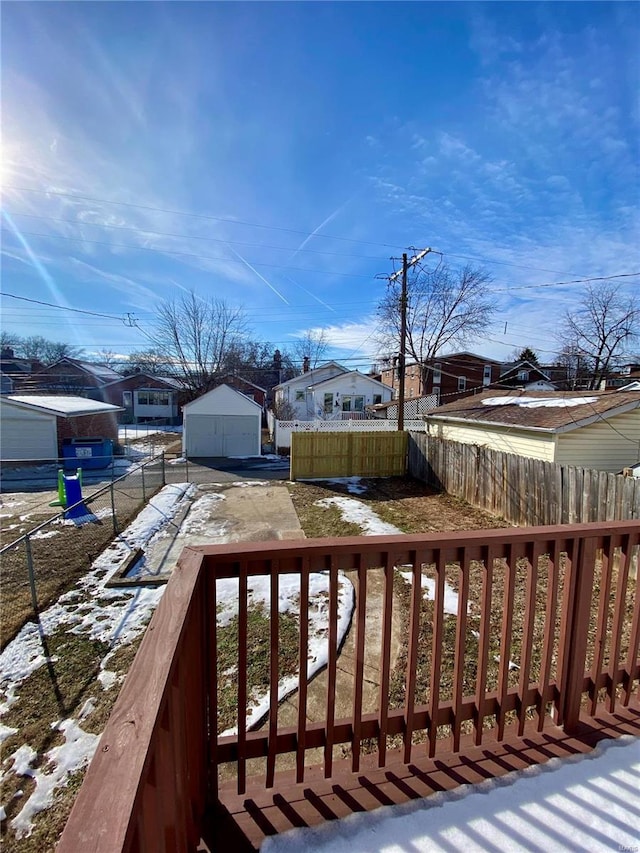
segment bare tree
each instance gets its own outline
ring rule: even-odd
[[[15,348],[16,354],[29,359],[37,359],[46,365],[51,364],[64,357],[73,358],[77,358],[81,356],[83,352],[82,348],[63,342],[52,341],[41,336],[33,336],[20,339]]]
[[[174,373],[173,366],[166,356],[156,349],[150,348],[151,349],[136,351],[130,354],[124,368],[124,374],[129,375],[142,372],[151,375],[171,375]]]
[[[598,388],[611,369],[615,368],[626,353],[626,349],[638,336],[640,320],[640,299],[635,295],[623,295],[615,285],[594,286],[588,285],[576,311],[567,311],[565,317],[566,329],[561,338],[561,343],[580,356],[589,365],[590,375],[587,385],[589,389]]]
[[[407,354],[421,366],[423,384],[426,380],[430,363],[448,345],[458,346],[476,337],[486,330],[490,324],[495,310],[493,303],[489,298],[488,288],[491,278],[487,272],[467,265],[456,274],[443,264],[433,271],[418,271],[407,280],[407,292],[408,297],[406,344]],[[380,324],[377,338],[383,352],[397,352],[399,347],[401,320],[401,282],[397,278],[389,286],[385,296],[377,308]]]
[[[178,299],[162,303],[157,310],[156,330],[153,336],[154,345],[174,367],[173,373],[180,376],[190,393],[195,396],[213,387],[217,376],[225,370],[225,356],[244,339],[246,331],[246,324],[242,309],[229,306],[225,301],[214,298],[204,299],[192,291]]]
[[[326,333],[323,329],[310,329],[292,345],[291,352],[293,360],[298,362],[302,365],[305,358],[309,358],[309,365],[312,370],[320,364],[324,359],[329,346],[329,342]]]

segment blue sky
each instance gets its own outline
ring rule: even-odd
[[[640,108],[640,5],[635,3],[20,3],[2,4],[3,183],[2,292],[110,316],[97,318],[2,296],[3,329],[23,335],[36,334],[82,346],[88,355],[106,348],[123,354],[148,347],[156,303],[191,289],[244,307],[255,336],[284,348],[309,329],[324,329],[332,345],[331,355],[352,366],[368,366],[374,358],[375,310],[396,257],[407,247],[434,247],[454,269],[471,259],[491,271],[497,315],[489,334],[465,347],[504,360],[518,347],[531,346],[546,360],[552,360],[565,311],[575,306],[585,284],[554,284],[572,279],[640,271]],[[620,278],[619,287],[630,292],[640,278]]]

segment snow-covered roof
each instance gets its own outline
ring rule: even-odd
[[[608,419],[629,411],[640,408],[640,394],[636,391],[623,392],[619,391],[591,392],[590,393],[517,390],[490,390],[474,395],[468,396],[437,408],[426,416],[428,421],[442,420],[463,422],[479,425],[504,426],[558,433],[572,430],[588,425],[596,420]]]
[[[62,417],[68,417],[124,411],[122,407],[78,396],[66,395],[5,395],[1,400],[19,407]]]
[[[301,380],[306,381],[307,385],[314,385],[313,376],[318,373],[332,367],[338,369],[337,375],[350,372],[347,368],[334,361],[329,361],[315,368],[290,379],[275,386],[278,389],[297,383]]]

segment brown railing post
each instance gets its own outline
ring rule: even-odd
[[[586,654],[594,575],[595,554],[597,542],[594,538],[580,538],[569,563],[569,576],[566,580],[566,594],[570,596],[565,612],[567,616],[566,623],[561,626],[560,642],[563,646],[563,659],[566,663],[565,673],[562,681],[560,702],[561,714],[561,723],[569,734],[577,729],[579,720],[585,671]]]

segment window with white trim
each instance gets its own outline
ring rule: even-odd
[[[434,385],[441,383],[441,363],[434,363],[433,368],[433,377],[432,381]]]
[[[458,379],[458,391],[465,391],[466,389],[466,377],[464,376],[459,376]]]
[[[483,386],[488,386],[491,382],[491,365],[486,364],[488,365],[484,365],[483,372]]]

